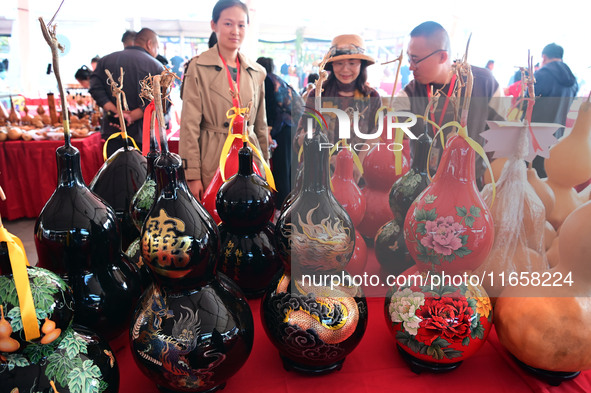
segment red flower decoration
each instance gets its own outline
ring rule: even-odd
[[[465,298],[453,298],[447,297],[437,298],[429,297],[425,299],[425,304],[415,314],[423,320],[419,324],[419,328],[417,332],[416,339],[430,346],[436,338],[442,337],[451,342],[456,341],[461,341],[471,333],[471,320],[473,316],[473,310],[469,306]]]

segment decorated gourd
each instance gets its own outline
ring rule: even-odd
[[[386,323],[396,342],[400,353],[413,372],[431,371],[436,372],[453,370],[459,366],[463,360],[473,355],[484,344],[492,326],[493,312],[491,304],[485,290],[480,286],[465,285],[457,286],[443,284],[443,277],[436,272],[430,279],[439,278],[439,285],[421,286],[420,281],[413,281],[408,274],[409,284],[402,287],[393,286],[386,295],[384,310]]]
[[[223,387],[227,379],[237,372],[248,358],[253,345],[254,327],[250,308],[239,288],[223,274],[215,272],[220,250],[219,232],[212,218],[190,192],[186,183],[181,158],[176,154],[169,152],[164,133],[160,130],[162,153],[155,163],[158,197],[146,219],[142,229],[141,246],[142,259],[152,271],[154,282],[142,295],[130,328],[131,352],[140,370],[153,381],[161,390],[169,392],[197,392],[212,391]],[[163,115],[159,97],[159,76],[155,76],[153,86],[159,123],[163,125]]]
[[[224,182],[238,172],[239,163],[238,162],[238,153],[243,145],[242,135],[243,135],[245,123],[244,116],[240,114],[236,114],[229,130],[228,140],[226,142],[226,146],[231,140],[230,150],[223,149],[222,154],[227,155],[223,169],[225,174],[221,173],[222,165],[218,166],[213,178],[208,186],[205,190],[201,201],[203,206],[209,213],[218,225],[221,221],[216,209],[216,198],[218,190]],[[253,161],[253,170],[257,175],[262,176],[257,164]]]
[[[407,247],[412,257],[421,269],[429,269],[433,266],[438,271],[443,270],[447,273],[451,274],[474,270],[485,260],[492,246],[494,238],[494,228],[489,209],[482,199],[477,189],[475,179],[475,152],[463,136],[454,135],[449,138],[437,171],[431,183],[417,198],[410,207],[405,220],[404,231]]]
[[[337,200],[346,211],[351,219],[354,226],[357,227],[360,223],[365,213],[366,205],[365,198],[355,181],[353,176],[354,152],[349,150],[350,146],[346,145],[337,153],[334,173],[331,179],[332,189],[334,195]]]
[[[119,384],[119,373],[115,359],[108,345],[94,334],[76,325],[72,325],[74,308],[72,291],[59,276],[45,269],[25,266],[27,262],[20,240],[6,232],[0,222],[0,237],[8,242],[0,241],[0,357],[2,361],[0,367],[0,391],[5,392],[30,391],[49,391],[55,389],[65,393],[86,392],[117,393]],[[31,297],[30,308],[31,314],[23,308],[23,301],[29,296]]]
[[[253,172],[253,162],[252,150],[246,145],[238,152],[239,167],[238,172],[219,188],[216,200],[217,211],[222,221],[218,228],[220,232],[221,245],[221,256],[218,263],[218,270],[228,276],[237,283],[247,296],[251,297],[262,296],[282,265],[276,249],[274,233],[274,228],[270,221],[274,213],[273,191],[264,179]]]
[[[291,205],[280,217],[276,225],[276,233],[279,252],[285,267],[285,274],[275,281],[263,298],[261,313],[265,332],[279,352],[285,368],[308,374],[328,373],[340,369],[346,357],[359,343],[365,331],[367,322],[367,303],[360,288],[346,282],[332,287],[327,283],[319,283],[304,279],[306,275],[312,276],[324,274],[343,274],[353,252],[355,231],[349,216],[336,200],[329,187],[328,151],[319,147],[328,142],[323,130],[317,127],[311,137],[304,140],[304,158],[305,164],[301,191]]]
[[[366,184],[362,191],[366,201],[366,210],[362,221],[357,227],[360,233],[365,237],[372,240],[381,226],[390,220],[394,218],[390,209],[389,202],[389,192],[395,181],[408,171],[409,165],[406,156],[402,153],[402,161],[400,174],[396,174],[396,162],[394,153],[387,148],[383,142],[376,145],[368,152],[363,161],[363,176]]]

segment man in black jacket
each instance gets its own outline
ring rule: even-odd
[[[564,51],[562,47],[554,43],[552,43],[544,47],[542,54],[542,66],[534,75],[536,82],[534,87],[536,99],[532,115],[532,122],[556,123],[564,125],[571,105],[578,90],[578,85],[576,79],[571,70],[562,60]],[[543,166],[543,159],[537,156],[533,163],[540,177],[546,176]],[[564,126],[554,134],[558,139],[564,134]]]
[[[104,139],[115,133],[120,131],[115,98],[112,96],[111,89],[107,82],[106,68],[110,71],[118,84],[121,66],[124,72],[123,89],[130,110],[123,113],[126,122],[128,134],[133,137],[141,150],[142,138],[143,111],[148,102],[143,103],[139,98],[140,87],[139,82],[149,75],[159,75],[164,69],[162,64],[155,59],[158,53],[158,37],[156,33],[146,27],[136,34],[134,45],[127,47],[123,50],[104,56],[99,62],[96,69],[91,76],[90,83],[90,93],[98,105],[102,107],[104,111],[102,129],[101,133]],[[109,156],[124,144],[123,139],[117,138],[109,141],[107,152]]]

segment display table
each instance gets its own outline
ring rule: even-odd
[[[12,220],[24,217],[36,218],[54,191],[57,185],[56,149],[65,143],[61,141],[24,141],[8,141],[0,143],[0,184],[5,192],[7,201],[0,201],[0,213],[3,219]],[[72,144],[80,151],[82,175],[87,184],[91,181],[104,162],[102,152],[103,143],[100,133],[97,132],[85,138],[72,138]]]
[[[323,393],[335,391],[372,393],[381,392],[429,392],[448,393],[471,392],[485,393],[522,392],[551,393],[576,393],[591,392],[591,371],[584,372],[573,380],[563,383],[558,387],[553,387],[526,374],[511,358],[501,345],[493,328],[486,343],[477,354],[466,360],[457,370],[444,374],[416,374],[411,372],[398,353],[394,342],[387,328],[383,312],[384,298],[368,298],[369,320],[367,330],[360,344],[345,360],[342,370],[325,376],[309,377],[284,370],[277,351],[264,333],[260,317],[260,300],[249,301],[254,316],[255,334],[253,350],[245,365],[228,382],[223,392],[290,393]],[[120,392],[131,393],[158,393],[158,389],[149,378],[143,375],[134,362],[125,336],[117,342],[124,346],[116,351],[121,377]]]

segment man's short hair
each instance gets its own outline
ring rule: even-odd
[[[140,43],[140,46],[145,43],[149,40],[153,40],[157,38],[157,34],[151,29],[147,28],[142,28],[137,34],[135,38],[136,44]]]
[[[553,59],[561,59],[563,58],[564,50],[562,47],[554,43],[552,43],[547,45],[543,48],[542,55],[546,55],[548,58]]]
[[[133,42],[135,39],[137,34],[136,32],[131,30],[126,30],[122,36],[121,42],[124,44],[128,43],[129,42]]]
[[[420,24],[413,29],[410,34],[411,37],[424,37],[428,39],[434,38],[439,34],[443,34],[444,44],[444,48],[449,52],[451,49],[449,36],[447,32],[443,26],[436,22],[432,21],[427,21]]]

